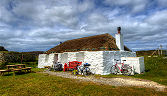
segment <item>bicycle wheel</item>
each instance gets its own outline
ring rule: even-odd
[[[127,76],[131,75],[132,71],[132,67],[126,64],[124,65],[122,71],[123,69],[122,73],[123,75],[127,75]]]
[[[83,75],[86,76],[90,74],[90,68],[87,67],[83,69]]]
[[[78,74],[82,75],[83,71],[82,72],[83,68],[84,67],[80,66],[76,69],[78,70]]]
[[[110,70],[110,73],[116,75],[118,72],[118,68],[114,65],[113,65]]]

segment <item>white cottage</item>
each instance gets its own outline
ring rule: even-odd
[[[105,34],[87,37],[76,39],[66,41],[47,51],[46,54],[41,54],[39,55],[38,68],[42,68],[45,66],[50,66],[54,64],[55,62],[59,62],[62,64],[69,63],[67,62],[74,61],[80,61],[84,63],[88,63],[91,64],[90,68],[92,72],[92,73],[97,74],[105,75],[110,74],[110,70],[111,66],[115,64],[114,58],[115,59],[122,61],[120,60],[126,60],[126,63],[132,66],[135,72],[140,74],[140,73],[144,72],[144,58],[142,57],[136,57],[136,53],[134,52],[130,52],[132,51],[125,46],[124,47],[123,40],[123,34],[121,34],[120,29],[120,27],[118,27],[118,32],[115,37],[116,37],[116,41],[115,38],[108,34]],[[132,62],[135,61],[137,62]]]

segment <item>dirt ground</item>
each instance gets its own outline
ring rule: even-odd
[[[46,72],[42,72],[50,75],[52,75],[59,76],[65,78],[78,79],[80,81],[90,81],[98,84],[102,84],[116,86],[131,86],[142,87],[149,88],[153,88],[158,91],[164,91],[167,87],[167,86],[159,84],[155,82],[148,80],[141,79],[129,78],[122,77],[112,78],[105,78],[99,77],[101,78],[96,78],[96,77],[92,75],[90,76],[84,76],[86,77],[81,76],[77,76],[70,74],[72,73],[66,72],[60,72],[44,71]]]

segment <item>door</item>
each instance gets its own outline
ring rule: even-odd
[[[57,63],[58,61],[58,54],[55,54],[54,57],[54,63]]]

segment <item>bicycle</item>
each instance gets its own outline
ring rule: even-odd
[[[90,67],[89,69],[90,64],[86,63],[85,63],[83,68],[82,71],[83,75],[86,76],[91,74]]]
[[[75,75],[81,74],[82,75],[86,76],[91,74],[90,67],[89,69],[90,64],[86,63],[82,66],[77,66],[74,70],[73,68],[72,74]]]
[[[127,60],[124,60],[123,59],[123,63],[120,63],[116,62],[116,64],[111,67],[110,71],[111,73],[116,75],[121,72],[123,75],[131,75],[132,71],[132,67],[127,64],[124,64],[124,62],[125,61]],[[121,68],[117,65],[120,64],[121,64]],[[119,61],[118,59],[117,61]]]
[[[72,72],[73,75],[78,75],[79,73],[79,66],[77,64],[76,68],[73,69]]]

